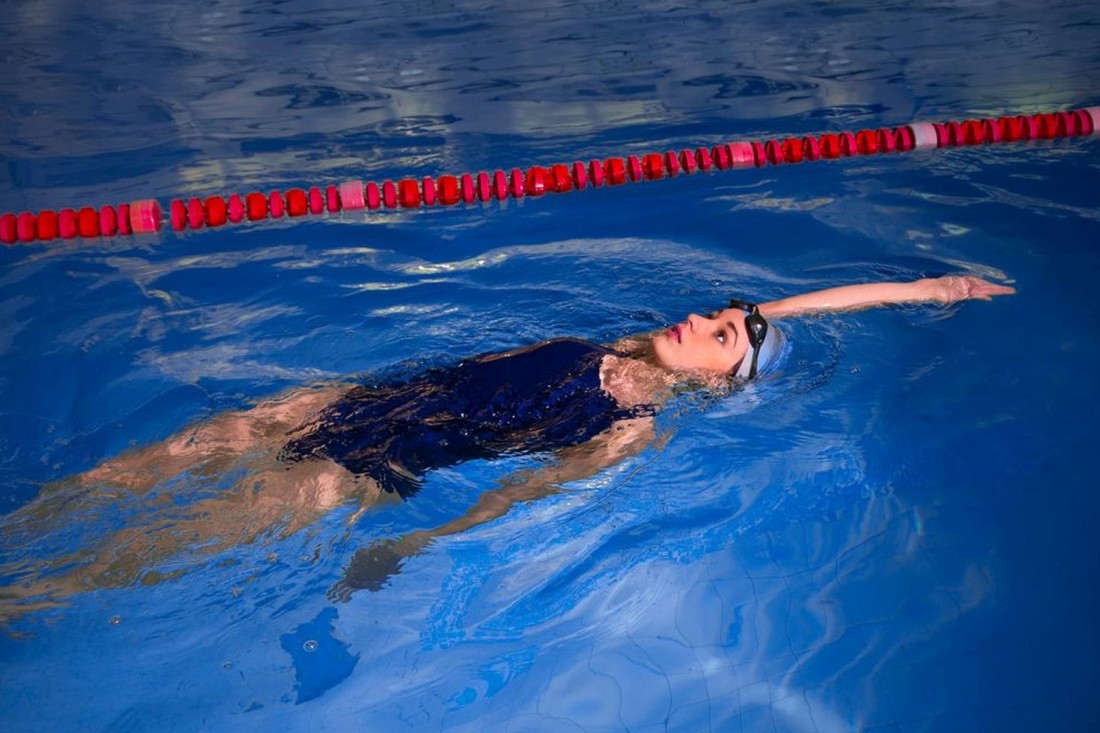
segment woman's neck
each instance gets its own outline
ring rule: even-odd
[[[628,408],[643,405],[661,405],[672,395],[674,388],[683,378],[658,364],[649,339],[644,337],[626,337],[610,345],[615,354],[605,356],[600,367],[601,387],[622,406]]]

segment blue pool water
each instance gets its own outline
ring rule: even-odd
[[[103,538],[128,530],[169,532],[195,502],[230,490],[241,476],[176,476],[144,504],[118,491],[33,517],[41,487],[288,388],[348,375],[398,373],[564,334],[607,341],[712,309],[732,294],[763,300],[836,284],[966,271],[1016,284],[1018,296],[949,308],[907,307],[789,323],[790,355],[780,373],[718,402],[685,396],[658,417],[658,439],[639,455],[486,524],[437,542],[379,591],[334,604],[326,595],[359,547],[460,517],[482,493],[549,458],[523,455],[436,471],[413,501],[376,507],[359,517],[343,505],[293,533],[269,525],[258,540],[146,560],[138,581],[74,594],[64,605],[10,618],[0,636],[0,707],[5,731],[975,731],[1093,731],[1100,722],[1097,454],[1100,140],[1095,137],[721,173],[498,205],[335,217],[180,235],[10,247],[0,250],[0,595],[56,558],[105,553]],[[1093,3],[889,2],[541,3],[523,11],[477,2],[156,2],[106,2],[1,4],[0,209],[12,211],[481,170],[799,134],[1100,105],[1099,11]]]

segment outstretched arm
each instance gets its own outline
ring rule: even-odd
[[[993,296],[1015,294],[1015,289],[1009,286],[994,284],[973,276],[963,275],[951,275],[938,278],[927,278],[910,282],[891,282],[864,284],[838,287],[794,296],[759,305],[761,314],[771,319],[825,312],[842,311],[905,303],[936,302],[947,304],[963,300],[973,299],[990,300]]]
[[[459,533],[502,516],[516,503],[532,501],[550,495],[562,484],[587,478],[640,452],[654,440],[653,420],[650,416],[620,421],[587,443],[562,450],[557,461],[545,467],[518,473],[499,488],[484,493],[466,514],[432,529],[415,531],[398,538],[372,542],[368,547],[358,550],[341,580],[330,590],[329,595],[333,600],[345,600],[358,589],[380,590],[388,579],[399,572],[406,559],[419,554],[437,538]]]
[[[587,443],[562,450],[558,461],[543,468],[520,472],[507,481],[501,488],[482,494],[475,506],[463,516],[434,529],[418,533],[425,539],[455,534],[502,516],[516,503],[534,500],[551,494],[562,484],[586,479],[642,451],[654,438],[653,418],[639,417],[620,421]]]

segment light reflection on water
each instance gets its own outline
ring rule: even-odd
[[[145,4],[141,9],[101,2],[93,19],[65,2],[9,4],[3,12],[8,38],[11,157],[10,208],[41,209],[103,198],[98,185],[110,181],[112,195],[167,197],[354,175],[457,171],[601,154],[615,137],[632,146],[690,134],[689,143],[767,134],[784,118],[805,132],[908,121],[917,117],[1026,111],[1079,104],[1096,86],[1078,59],[1094,48],[1089,4],[1063,6],[1058,13],[1036,13],[1029,4],[952,3],[924,14],[901,2],[876,5],[875,12],[793,2],[721,4],[696,9],[662,1],[599,5],[558,2],[503,13],[478,3],[373,4],[363,7],[293,2],[271,6],[224,0],[202,9],[166,3]],[[524,140],[522,159],[502,160],[496,148],[518,137]],[[96,32],[96,45],[75,41]],[[965,46],[964,73],[956,57]]]

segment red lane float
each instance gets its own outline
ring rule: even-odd
[[[111,206],[0,214],[0,242],[7,244],[158,233],[166,222],[177,231],[274,218],[338,213],[343,210],[415,209],[424,206],[484,203],[656,180],[718,169],[745,168],[950,147],[1051,139],[1100,133],[1100,106],[1059,112],[933,123],[917,122],[902,126],[760,141],[742,141],[678,151],[654,152],[595,160],[479,173],[366,182],[354,180],[332,185],[275,191],[173,200],[169,205],[167,222],[160,204],[152,198]]]

